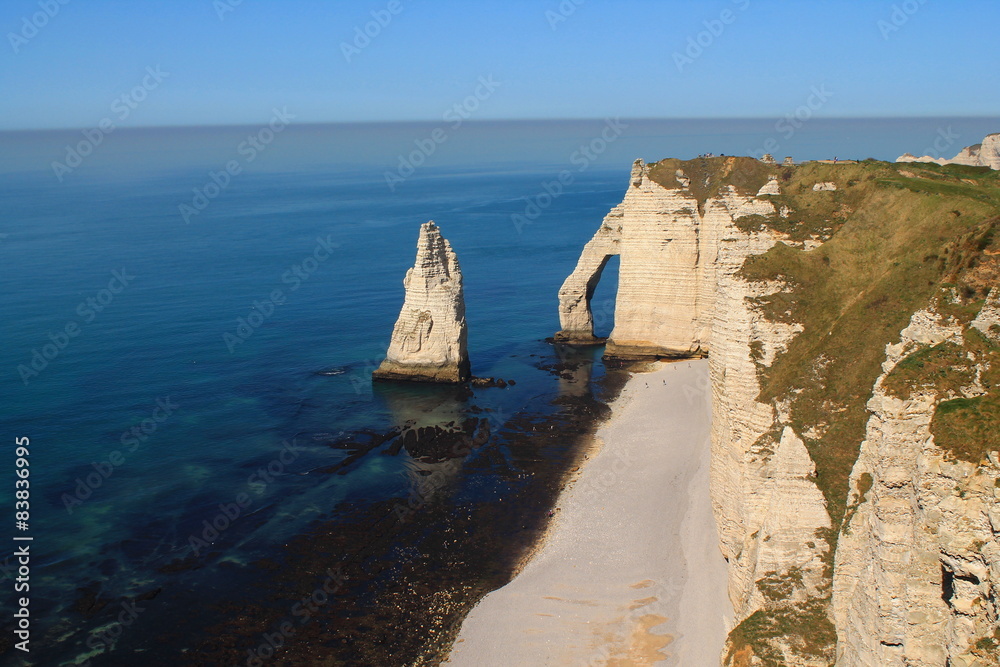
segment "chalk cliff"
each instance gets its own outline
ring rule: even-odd
[[[561,329],[555,336],[556,340],[574,343],[594,342],[590,300],[610,256],[620,255],[619,286],[616,301],[616,324],[607,342],[606,354],[615,357],[683,357],[706,353],[711,325],[715,283],[714,274],[720,224],[730,218],[725,204],[713,202],[704,210],[699,209],[706,204],[686,184],[689,180],[680,167],[667,176],[667,185],[651,178],[649,167],[641,161],[636,161],[624,200],[608,214],[593,238],[587,243],[575,269],[559,290],[559,310]],[[773,205],[758,201],[756,211],[773,212]],[[754,206],[752,197],[729,204]]]
[[[589,302],[609,256],[621,255],[615,322],[605,353],[614,358],[708,355],[713,399],[711,492],[722,552],[728,561],[730,597],[738,616],[721,662],[733,665],[995,665],[1000,636],[991,635],[1000,614],[1000,440],[992,385],[1000,384],[1000,294],[1000,203],[985,195],[1000,184],[996,174],[968,175],[915,164],[903,169],[887,163],[772,165],[741,157],[635,163],[624,200],[608,214],[559,293],[561,341],[594,343]],[[926,368],[939,384],[947,361],[965,370],[953,388],[918,389],[901,398],[886,392],[885,381],[894,369]],[[945,361],[921,357],[949,342],[958,346]],[[940,195],[943,179],[955,196]],[[938,303],[948,317],[926,308]]]
[[[443,238],[437,225],[431,220],[420,227],[415,264],[408,270],[404,279],[405,295],[403,306],[392,333],[386,359],[373,373],[373,379],[453,383],[466,382],[470,376],[462,274],[456,255],[448,241]]]
[[[925,155],[919,157],[906,152],[895,161],[899,162],[918,162],[925,163],[932,162],[940,165],[953,164],[988,167],[995,170],[1000,170],[1000,132],[986,136],[982,143],[964,147],[955,157],[950,159]]]
[[[955,318],[940,315],[933,307],[915,313],[897,343],[888,345],[882,372],[868,405],[870,416],[860,454],[851,477],[856,507],[840,539],[834,578],[834,612],[840,634],[838,661],[845,665],[929,666],[936,665],[988,665],[988,646],[997,626],[997,601],[1000,596],[1000,502],[1000,470],[995,451],[983,462],[960,461],[936,444],[932,428],[937,406],[945,399],[982,396],[987,392],[981,381],[991,361],[981,354],[964,358],[973,370],[968,386],[958,386],[947,396],[932,386],[922,386],[900,398],[891,384],[892,373],[907,356],[929,346],[964,346],[971,328],[986,330],[998,320],[986,307],[969,329]]]

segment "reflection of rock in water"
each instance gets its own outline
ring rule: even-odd
[[[592,392],[591,382],[594,360],[594,354],[592,349],[574,347],[556,344],[554,348],[559,358],[559,363],[555,366],[548,369],[559,377],[559,392],[560,396],[583,397],[590,396]]]
[[[468,411],[468,400],[472,392],[465,386],[455,386],[401,383],[376,383],[373,387],[374,396],[385,403],[395,427],[400,430],[433,426],[443,426],[451,422],[460,423],[466,418]]]
[[[407,457],[406,462],[411,490],[411,501],[420,504],[428,502],[442,488],[448,485],[458,475],[464,459],[473,449],[486,443],[491,435],[488,419],[471,417],[460,424],[450,423],[443,426],[428,426],[406,429],[397,441]]]
[[[377,383],[374,388],[376,395],[386,402],[399,436],[386,453],[393,455],[404,454],[414,495],[424,502],[457,475],[463,459],[475,448],[489,441],[491,431],[488,419],[472,416],[468,413],[478,410],[467,403],[471,393],[467,387],[421,385],[400,383]]]
[[[414,459],[423,463],[435,463],[467,455],[474,448],[486,443],[490,436],[490,427],[487,419],[470,417],[459,423],[452,421],[442,425],[405,427],[393,447],[391,453],[396,453],[403,448]]]

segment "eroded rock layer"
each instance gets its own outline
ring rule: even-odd
[[[970,667],[997,664],[984,659],[997,647],[998,600],[1000,596],[1000,506],[1000,472],[995,451],[979,464],[954,458],[936,444],[931,428],[936,406],[946,397],[930,386],[901,398],[885,387],[886,380],[906,356],[928,346],[961,345],[972,333],[952,318],[940,315],[932,308],[914,314],[899,343],[887,346],[883,374],[867,407],[871,415],[861,453],[852,473],[853,511],[840,539],[834,579],[834,612],[839,632],[838,664],[928,667],[942,665]],[[984,360],[966,357],[976,371],[969,385],[956,388],[960,400],[983,395],[987,388],[979,381],[988,364]],[[971,326],[985,332],[998,321],[994,292]]]

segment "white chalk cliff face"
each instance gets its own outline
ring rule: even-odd
[[[992,453],[989,467],[956,460],[936,446],[930,428],[935,406],[941,399],[930,390],[902,399],[888,394],[881,385],[900,360],[919,346],[951,341],[962,344],[963,328],[930,309],[915,313],[898,344],[888,345],[882,374],[868,406],[870,418],[851,482],[856,510],[839,540],[834,575],[834,612],[839,635],[838,665],[883,665],[889,667],[971,666],[988,664],[970,653],[977,641],[992,638],[997,627],[1000,596],[1000,493],[999,462]],[[990,327],[1000,322],[996,288],[972,326],[989,336]],[[981,393],[982,387],[965,388],[967,395]]]
[[[373,379],[455,383],[467,381],[470,375],[462,275],[456,255],[448,241],[443,238],[438,227],[431,221],[420,226],[415,265],[407,271],[404,281],[405,297],[399,317],[393,330],[386,358],[373,374]]]
[[[559,292],[561,326],[557,339],[569,342],[594,342],[589,301],[608,256],[621,255],[615,326],[606,350],[611,357],[691,356],[709,353],[713,398],[712,451],[712,498],[722,551],[728,562],[730,596],[739,622],[760,609],[764,601],[757,580],[791,575],[802,580],[794,595],[802,599],[814,594],[824,581],[822,556],[830,547],[818,534],[832,526],[823,496],[815,482],[815,467],[802,441],[774,406],[756,401],[760,390],[756,363],[769,365],[803,327],[769,321],[753,307],[751,298],[781,291],[782,284],[749,283],[737,274],[748,256],[764,253],[782,239],[770,231],[742,232],[734,223],[743,217],[775,215],[775,207],[767,197],[780,194],[779,181],[771,179],[753,194],[741,194],[728,185],[700,205],[688,176],[678,169],[673,187],[667,187],[649,178],[649,167],[637,160],[624,201],[610,212],[583,252],[577,266]],[[762,436],[775,433],[771,442]],[[762,357],[755,362],[755,348]]]
[[[988,166],[995,170],[1000,170],[1000,133],[995,133],[985,137],[980,149],[980,160],[983,166]]]
[[[745,234],[734,225],[735,220],[759,212],[760,203],[726,196],[728,216],[715,218],[720,229],[714,305],[709,358],[713,398],[712,453],[712,498],[723,552],[729,564],[729,590],[739,622],[763,607],[764,599],[756,582],[764,578],[787,576],[791,571],[802,575],[803,588],[795,594],[805,597],[816,592],[823,582],[823,554],[830,547],[817,533],[832,526],[823,495],[815,483],[815,467],[802,441],[788,423],[788,417],[773,405],[756,400],[760,390],[757,363],[768,367],[802,329],[801,325],[770,322],[755,308],[753,299],[782,291],[781,283],[751,283],[737,273],[748,257],[766,252],[779,240],[769,231]]]
[[[927,155],[918,157],[908,153],[897,158],[896,162],[933,162],[941,165],[954,164],[988,167],[995,170],[1000,170],[1000,132],[986,136],[982,143],[964,147],[953,159],[937,158]]]
[[[761,378],[808,327],[789,319],[774,321],[763,313],[768,297],[794,293],[782,277],[759,281],[747,279],[746,264],[781,244],[811,254],[832,238],[774,231],[803,216],[789,208],[796,200],[782,193],[786,182],[813,198],[851,195],[847,181],[831,188],[834,169],[804,165],[789,176],[778,166],[732,162],[727,158],[708,164],[676,162],[691,173],[636,161],[625,197],[606,217],[558,294],[561,329],[556,338],[569,343],[595,343],[589,302],[609,256],[621,255],[619,290],[607,355],[628,358],[708,355],[713,403],[711,484],[713,509],[728,570],[730,598],[746,633],[794,624],[803,611],[829,631],[818,645],[803,647],[803,634],[758,633],[753,643],[735,631],[722,661],[742,667],[769,664],[829,666],[836,655],[837,666],[995,667],[1000,659],[982,661],[1000,621],[1000,464],[996,451],[977,466],[935,446],[931,426],[937,404],[949,397],[917,392],[904,400],[889,394],[881,385],[900,361],[920,346],[961,340],[971,331],[929,309],[915,313],[898,341],[886,348],[886,359],[869,401],[865,437],[851,475],[844,519],[832,519],[807,442],[816,443],[830,424],[793,421],[791,394],[761,401]],[[1000,339],[1000,288],[994,288],[971,325],[990,340]],[[980,367],[962,397],[984,395],[989,361],[975,361]],[[697,185],[734,172],[744,191],[726,183],[711,190]],[[990,135],[975,155],[1000,155],[1000,135]],[[764,642],[769,656],[754,653]]]
[[[608,214],[596,234],[586,245],[575,270],[566,280],[559,292],[561,330],[556,335],[556,340],[575,343],[595,342],[590,301],[608,258],[620,254],[619,285],[615,308],[616,325],[608,341],[607,355],[622,357],[682,357],[700,353],[706,348],[711,322],[714,259],[712,238],[702,238],[702,232],[708,225],[699,213],[697,199],[678,182],[676,189],[668,189],[650,180],[646,166],[639,160],[633,166],[630,186],[623,201]]]

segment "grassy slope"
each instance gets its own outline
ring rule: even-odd
[[[1000,212],[1000,173],[965,167],[929,167],[867,162],[855,165],[806,165],[797,169],[783,189],[782,201],[794,211],[781,226],[798,221],[798,237],[807,232],[833,235],[822,247],[808,253],[780,243],[766,254],[749,259],[742,272],[750,280],[783,279],[793,285],[790,291],[766,299],[761,303],[768,318],[801,322],[806,328],[769,369],[762,369],[762,401],[792,398],[791,416],[798,434],[819,425],[822,436],[803,439],[817,467],[817,484],[824,494],[835,526],[839,527],[846,508],[849,475],[857,456],[867,420],[866,404],[884,361],[886,343],[897,342],[912,313],[926,306],[932,297],[973,258],[966,246],[996,224],[995,216]],[[837,192],[812,192],[811,183],[830,180],[839,184]]]
[[[741,192],[754,194],[773,174],[780,179],[782,194],[771,198],[777,209],[789,208],[789,216],[752,217],[737,223],[746,230],[766,225],[796,241],[817,237],[827,243],[810,253],[780,243],[764,255],[750,258],[741,272],[749,280],[785,280],[792,289],[759,302],[768,319],[801,323],[806,327],[769,369],[761,368],[761,401],[790,400],[793,426],[800,435],[818,426],[817,438],[803,438],[817,469],[816,482],[825,496],[835,529],[825,536],[834,550],[847,505],[849,476],[858,455],[868,416],[866,407],[890,342],[897,342],[912,313],[924,307],[946,285],[960,282],[962,276],[976,271],[1000,210],[1000,174],[983,168],[874,162],[835,165],[810,163],[797,167],[768,166],[748,158],[714,158],[685,161],[666,160],[651,167],[651,178],[668,187],[676,187],[675,170],[683,169],[700,204],[730,182]],[[768,665],[782,665],[781,643],[795,653],[831,659],[836,636],[828,617],[829,589],[823,597],[796,603],[775,599],[732,631],[729,663],[746,664],[751,653]],[[936,434],[948,443],[965,442],[972,431],[991,437],[993,398],[947,406],[935,420]],[[969,313],[991,281],[980,278],[978,286],[962,285]],[[813,192],[812,185],[825,180],[838,184],[837,192]],[[771,572],[771,588],[785,575],[794,588],[794,576]],[[832,578],[832,552],[827,555],[828,573]]]

